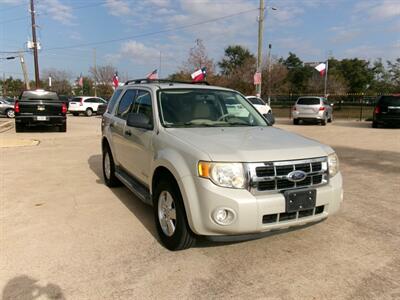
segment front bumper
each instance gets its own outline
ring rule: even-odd
[[[231,189],[218,187],[209,180],[190,176],[182,178],[182,184],[189,188],[183,194],[189,223],[193,232],[200,235],[214,236],[225,235],[234,235],[258,233],[304,225],[308,223],[317,222],[338,211],[343,200],[342,177],[339,173],[329,180],[329,184],[316,188],[317,192],[316,206],[323,209],[315,214],[303,217],[299,216],[293,219],[277,220],[271,223],[265,223],[265,216],[271,215],[275,214],[285,216],[285,199],[282,193],[275,193],[259,195],[253,195],[248,190],[240,189]],[[234,211],[236,216],[235,221],[230,225],[219,225],[213,220],[212,215],[214,211],[219,208],[227,208]],[[190,201],[185,197],[190,194]]]

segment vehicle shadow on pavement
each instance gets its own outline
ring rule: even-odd
[[[38,280],[30,277],[26,275],[20,275],[9,280],[5,286],[2,293],[2,300],[7,300],[22,299],[26,300],[41,299],[59,299],[63,300],[66,299],[63,294],[62,289],[57,285],[52,283],[48,283],[44,285],[40,284]]]
[[[156,229],[154,225],[154,218],[152,208],[144,203],[125,187],[121,186],[122,187],[112,188],[110,189],[114,194],[131,212],[155,238],[159,241],[158,235]],[[102,168],[102,155],[93,155],[89,157],[88,162],[90,168],[98,177],[97,183],[105,184],[103,179]]]

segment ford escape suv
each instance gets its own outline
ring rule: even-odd
[[[103,172],[105,183],[112,188],[122,183],[144,202],[153,206],[156,227],[162,243],[170,250],[178,250],[190,247],[198,236],[207,236],[228,238],[302,225],[319,221],[338,211],[343,198],[342,187],[342,177],[339,171],[338,157],[330,147],[289,132],[269,126],[269,120],[261,115],[243,95],[233,90],[214,86],[158,80],[133,80],[117,88],[112,97],[102,120],[102,134]]]

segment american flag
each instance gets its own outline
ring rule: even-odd
[[[155,70],[150,73],[147,75],[146,76],[147,79],[153,80],[158,79],[158,73],[156,68]]]
[[[119,81],[118,74],[116,71],[115,73],[112,80],[113,82],[114,87],[117,88],[119,85]]]

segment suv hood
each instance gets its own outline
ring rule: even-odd
[[[165,129],[168,133],[202,151],[208,154],[213,161],[260,162],[309,158],[326,156],[333,151],[330,147],[319,143],[296,134],[272,127],[243,127],[217,128],[171,128]]]

